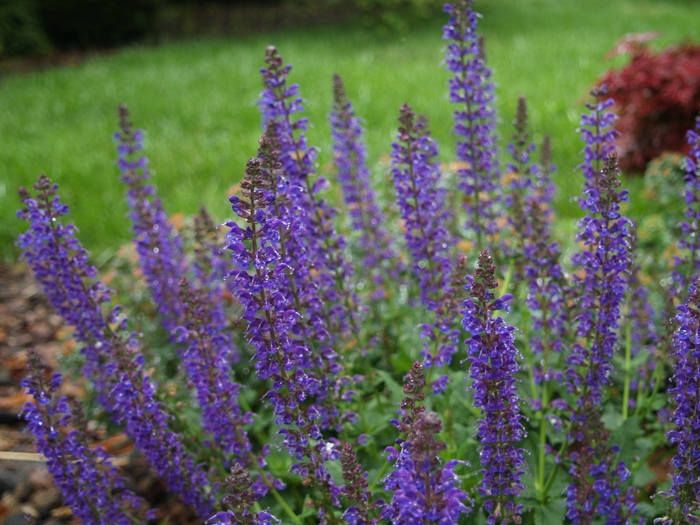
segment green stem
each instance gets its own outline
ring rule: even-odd
[[[302,522],[300,519],[289,506],[279,493],[274,487],[270,487],[270,491],[282,508],[292,520],[295,523],[300,525]]]
[[[545,485],[544,489],[542,493],[546,495],[551,487],[555,478],[555,476],[560,465],[560,463],[555,463]],[[571,429],[571,423],[565,435],[566,436],[562,444],[558,453],[560,457],[565,453],[568,446],[568,434]]]
[[[508,269],[505,276],[501,287],[499,291],[499,296],[503,297],[502,296],[506,294],[510,286],[511,281],[515,270],[515,262],[514,258],[511,258],[509,264]]]
[[[646,410],[646,407],[651,407],[652,404],[660,388],[662,381],[664,369],[664,365],[663,361],[659,360],[656,365],[654,377],[654,386],[651,394],[645,403],[639,403],[635,409],[634,416],[642,416],[642,409]]]
[[[543,381],[542,388],[542,405],[540,409],[540,427],[538,451],[538,478],[536,484],[540,491],[541,502],[544,504],[547,493],[545,489],[545,467],[546,431],[546,419],[544,411],[545,410],[547,395],[547,383]]]
[[[376,490],[377,484],[382,478],[386,471],[389,467],[390,463],[389,461],[385,461],[382,467],[375,480],[369,488],[368,490],[369,492],[373,492]]]
[[[625,341],[625,370],[623,397],[622,416],[624,422],[629,417],[629,402],[631,379],[631,353],[632,339],[631,335],[632,327],[629,321],[626,326]]]

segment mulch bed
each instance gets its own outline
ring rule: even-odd
[[[0,266],[0,458],[13,458],[0,460],[0,523],[15,525],[24,523],[25,515],[33,517],[44,523],[70,523],[72,515],[69,509],[62,506],[60,497],[45,466],[33,452],[33,437],[23,432],[24,424],[18,417],[27,399],[20,384],[26,362],[27,350],[33,347],[48,365],[57,366],[56,356],[60,348],[57,336],[62,327],[61,319],[53,313],[39,287],[23,266],[14,267]]]
[[[29,348],[34,348],[46,363],[54,369],[58,367],[57,356],[71,350],[61,318],[54,314],[41,290],[24,265],[8,266],[0,265],[0,523],[7,525],[23,525],[28,517],[36,524],[63,525],[81,523],[73,515],[70,509],[62,504],[61,497],[42,459],[33,449],[33,437],[24,431],[25,423],[18,417],[25,403],[29,400],[20,385]],[[190,524],[197,523],[190,509],[168,494],[162,482],[153,476],[144,462],[133,450],[129,441],[122,435],[104,437],[101,443],[112,452],[116,451],[123,467],[123,472],[130,481],[129,488],[146,499],[157,511],[157,523],[168,517],[168,524]],[[61,394],[77,397],[82,396],[83,386],[66,381],[61,388]]]

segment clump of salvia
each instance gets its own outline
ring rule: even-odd
[[[339,74],[332,77],[332,168],[317,166],[318,149],[308,144],[301,92],[276,47],[266,49],[260,107],[264,127],[258,150],[246,164],[239,192],[228,199],[233,217],[220,229],[204,207],[194,218],[192,236],[182,235],[169,219],[142,154],[144,132],[133,127],[126,107],[119,107],[118,164],[125,187],[138,267],[163,332],[141,334],[92,265],[53,183],[43,174],[31,192],[22,189],[19,215],[29,226],[17,241],[26,262],[79,346],[78,372],[87,379],[106,428],[124,433],[169,491],[208,524],[270,525],[281,522],[361,525],[390,524],[519,523],[628,524],[650,516],[665,524],[696,523],[700,519],[698,395],[700,376],[699,208],[700,125],[688,135],[686,214],[669,274],[656,289],[637,252],[634,224],[623,215],[626,198],[616,160],[614,116],[604,87],[595,90],[579,130],[584,143],[582,211],[571,265],[553,230],[554,167],[549,136],[545,136],[537,162],[526,102],[519,98],[506,166],[499,165],[493,85],[471,0],[444,6],[449,20],[443,31],[454,125],[459,207],[449,210],[448,183],[426,118],[401,103],[389,173],[374,173],[363,140],[364,128]],[[89,414],[61,393],[61,379],[30,353],[24,386],[33,398],[22,413],[65,501],[83,523],[133,523],[153,519],[152,503],[126,490],[128,483],[105,450],[92,444],[84,427]],[[648,457],[673,447],[671,486],[653,501],[644,473]],[[335,177],[348,212],[343,217],[324,193]],[[162,345],[177,373],[162,369],[150,345]],[[674,426],[663,444],[664,419]],[[675,412],[663,417],[667,395]]]

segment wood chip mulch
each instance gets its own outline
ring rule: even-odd
[[[57,356],[70,351],[72,347],[61,318],[54,314],[40,288],[23,265],[9,266],[0,265],[0,525],[24,525],[28,517],[30,523],[53,525],[80,524],[69,508],[64,505],[41,456],[34,451],[32,436],[24,431],[25,423],[18,417],[25,403],[32,400],[20,387],[29,348],[34,348],[46,363],[54,369],[58,368]],[[162,483],[151,474],[146,464],[135,454],[125,435],[105,436],[99,443],[113,453],[119,454],[123,472],[130,481],[129,488],[146,499],[157,511],[157,523],[167,518],[170,525],[188,525],[197,523],[190,509],[168,494]],[[65,380],[60,393],[78,398],[82,396],[83,387]]]

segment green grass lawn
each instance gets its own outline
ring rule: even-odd
[[[82,65],[6,77],[0,83],[0,259],[17,257],[12,245],[23,224],[14,218],[18,203],[17,188],[31,183],[43,172],[60,184],[62,197],[71,207],[73,221],[79,226],[84,244],[96,255],[105,255],[130,237],[123,188],[118,179],[112,135],[116,127],[116,107],[123,102],[129,106],[136,126],[147,130],[146,153],[150,158],[153,177],[168,211],[192,213],[204,202],[218,219],[230,217],[226,190],[240,180],[246,160],[255,153],[261,127],[255,101],[262,87],[259,73],[266,45],[274,44],[293,67],[291,81],[300,83],[311,125],[309,142],[321,148],[320,167],[325,170],[330,162],[331,74],[336,71],[344,77],[350,98],[366,123],[368,144],[377,184],[390,192],[391,185],[380,157],[390,152],[399,104],[406,101],[429,116],[444,161],[452,160],[455,142],[451,134],[452,109],[446,97],[448,77],[443,65],[442,16],[407,34],[382,37],[360,27],[311,29],[276,33],[253,38],[175,43],[156,48],[130,48],[108,55],[91,57]],[[561,216],[570,219],[578,215],[577,205],[571,201],[582,185],[576,169],[581,145],[575,132],[588,90],[602,72],[621,61],[609,62],[603,57],[626,32],[662,31],[657,47],[696,35],[700,4],[691,0],[476,0],[476,9],[483,13],[480,30],[487,40],[487,53],[497,87],[500,133],[507,141],[518,95],[525,94],[529,101],[533,135],[539,143],[544,133],[552,134],[559,189],[556,205]],[[633,202],[629,213],[636,218],[644,212],[639,180],[630,180]]]

